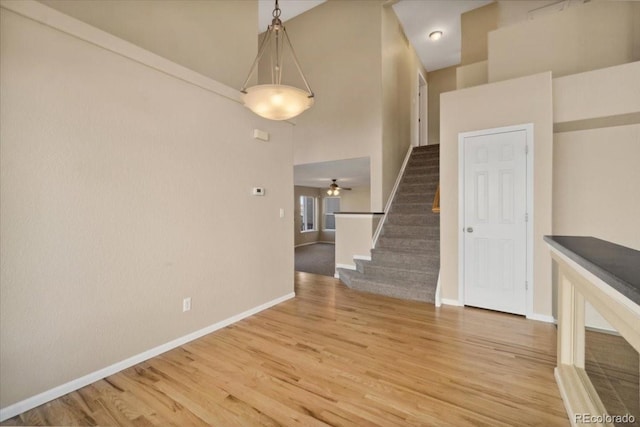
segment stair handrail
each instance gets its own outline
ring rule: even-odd
[[[376,229],[374,234],[372,238],[372,248],[375,248],[383,226],[385,222],[390,209],[392,203],[403,176],[405,170],[410,158],[414,147],[410,145],[409,147],[403,163],[399,171],[394,185],[388,199],[384,210],[384,214],[383,218],[379,221]]]
[[[432,206],[432,212],[435,213],[440,213],[440,183],[438,183],[436,194],[435,194]]]

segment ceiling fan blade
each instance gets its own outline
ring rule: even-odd
[[[339,187],[338,186],[339,190],[345,190],[350,191],[353,189],[351,188],[343,187]]]

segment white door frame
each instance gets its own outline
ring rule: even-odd
[[[428,114],[427,110],[428,106],[428,84],[426,78],[419,69],[417,75],[417,81],[416,104],[414,121],[415,125],[415,137],[412,142],[413,146],[428,145]]]
[[[459,133],[458,138],[458,216],[458,298],[460,305],[464,306],[464,296],[465,236],[464,232],[465,220],[465,184],[464,180],[465,166],[464,162],[465,156],[464,138],[517,131],[526,131],[526,145],[528,152],[526,159],[526,200],[528,220],[526,227],[526,279],[527,283],[526,294],[526,317],[530,318],[533,314],[534,279],[533,274],[533,259],[534,241],[533,237],[534,209],[534,200],[533,196],[534,186],[533,176],[534,158],[534,142],[533,123],[524,124]]]

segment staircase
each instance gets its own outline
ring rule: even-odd
[[[371,250],[371,261],[355,259],[357,270],[338,268],[339,279],[351,288],[393,297],[430,302],[434,302],[440,263],[439,255],[440,241],[440,215],[431,211],[439,180],[439,145],[414,147],[385,221],[375,248]]]

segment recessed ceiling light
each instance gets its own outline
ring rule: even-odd
[[[429,34],[428,38],[435,41],[438,40],[443,36],[443,32],[438,30],[439,31],[434,31]]]

